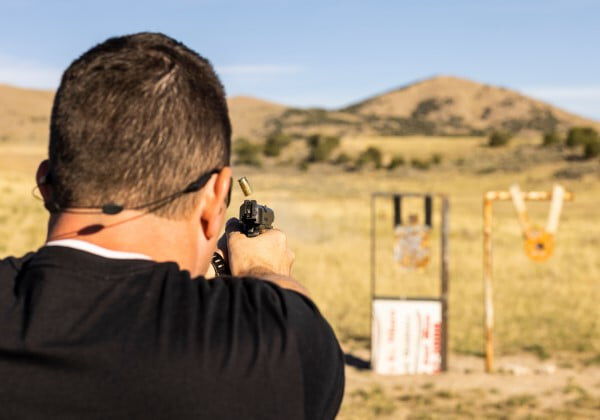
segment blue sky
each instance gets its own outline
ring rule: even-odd
[[[600,0],[509,0],[499,1],[423,0],[407,1],[299,0],[295,1],[275,0],[172,0],[166,1],[0,0],[0,82],[29,87],[55,88],[63,69],[86,49],[110,36],[147,30],[163,32],[180,40],[211,60],[221,77],[229,95],[247,94],[291,105],[337,107],[436,74],[448,74],[515,89],[581,114],[600,119]]]

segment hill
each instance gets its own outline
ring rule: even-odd
[[[233,128],[233,132],[234,137],[246,137],[255,138],[265,136],[265,122],[279,118],[286,109],[286,107],[282,105],[246,96],[238,96],[228,99],[229,110]]]
[[[418,134],[426,134],[430,131],[436,134],[468,134],[474,132],[485,132],[496,129],[518,132],[524,130],[542,131],[561,130],[577,125],[598,125],[598,123],[569,113],[550,105],[505,88],[492,86],[454,77],[440,76],[421,81],[366,100],[346,108],[345,111],[355,113],[365,117],[375,115],[384,120],[394,118],[411,122],[422,129]]]
[[[48,91],[25,89],[0,84],[0,142],[14,141],[23,142],[35,142],[46,141],[48,137],[49,118],[54,92]]]
[[[51,110],[54,92],[48,91],[21,88],[0,84],[0,142],[30,142],[37,143],[47,141],[48,135],[49,118]],[[230,114],[235,136],[259,137],[265,134],[264,128],[265,122],[278,117],[286,110],[285,106],[249,97],[239,96],[228,99]]]
[[[289,133],[304,134],[315,132],[334,133],[338,135],[384,135],[388,136],[409,135],[482,135],[494,130],[504,130],[514,133],[531,132],[564,131],[573,126],[592,126],[600,129],[600,123],[572,114],[550,105],[505,88],[492,86],[450,76],[440,76],[420,81],[374,96],[341,109],[334,110],[289,108],[278,118],[265,121],[265,132],[279,129]]]
[[[413,83],[369,98],[340,109],[329,110],[318,108],[296,108],[245,96],[232,97],[228,100],[235,138],[242,137],[261,139],[272,133],[283,132],[293,135],[303,136],[316,133],[345,136],[461,135],[482,135],[494,130],[504,130],[514,133],[540,133],[554,130],[562,132],[573,126],[592,126],[600,131],[600,123],[567,112],[509,89],[488,85],[450,76],[438,76]],[[21,141],[46,141],[49,120],[53,92],[22,89],[0,84],[0,141],[14,140]]]

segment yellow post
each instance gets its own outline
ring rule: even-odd
[[[486,194],[483,203],[483,253],[484,309],[484,329],[485,351],[485,371],[489,373],[493,372],[494,356],[493,331],[494,323],[493,298],[492,279],[493,274],[492,253],[492,201],[488,194]]]

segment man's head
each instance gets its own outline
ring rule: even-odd
[[[135,208],[181,191],[203,174],[229,165],[231,129],[223,87],[209,62],[182,44],[162,34],[141,33],[107,40],[91,49],[73,62],[65,72],[55,98],[52,112],[49,153],[52,188],[52,200],[62,208],[99,207],[108,203],[118,203],[127,208]],[[152,211],[158,216],[174,219],[185,218],[191,214],[198,202],[198,194],[187,194]]]

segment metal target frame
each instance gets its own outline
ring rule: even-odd
[[[528,201],[552,201],[557,188],[552,191],[521,191],[513,186],[509,191],[488,191],[483,194],[483,292],[484,317],[483,321],[484,327],[484,352],[485,356],[484,367],[486,373],[494,373],[494,327],[495,319],[493,297],[493,243],[492,239],[493,225],[493,203],[499,201],[514,201],[519,221],[525,233],[526,228],[529,224],[524,203]],[[558,226],[558,219],[560,215],[560,209],[551,209],[550,223],[555,234]],[[561,193],[561,200],[572,203],[575,194],[566,190]],[[516,201],[514,195],[518,195]]]
[[[446,372],[448,368],[448,311],[449,281],[449,221],[450,203],[447,195],[438,193],[392,192],[372,192],[371,197],[371,227],[370,231],[371,243],[370,274],[370,297],[371,311],[370,334],[371,366],[373,366],[373,359],[372,326],[374,318],[374,300],[385,300],[389,299],[411,301],[417,300],[428,301],[439,301],[441,305],[441,372]],[[441,202],[440,210],[441,216],[439,253],[440,257],[440,270],[439,274],[440,284],[440,293],[438,297],[404,296],[385,296],[377,294],[377,221],[376,212],[378,199],[387,198],[391,200],[394,208],[394,227],[400,224],[401,212],[401,199],[406,198],[419,198],[424,200],[425,216],[424,224],[433,227],[433,208],[434,200]]]

